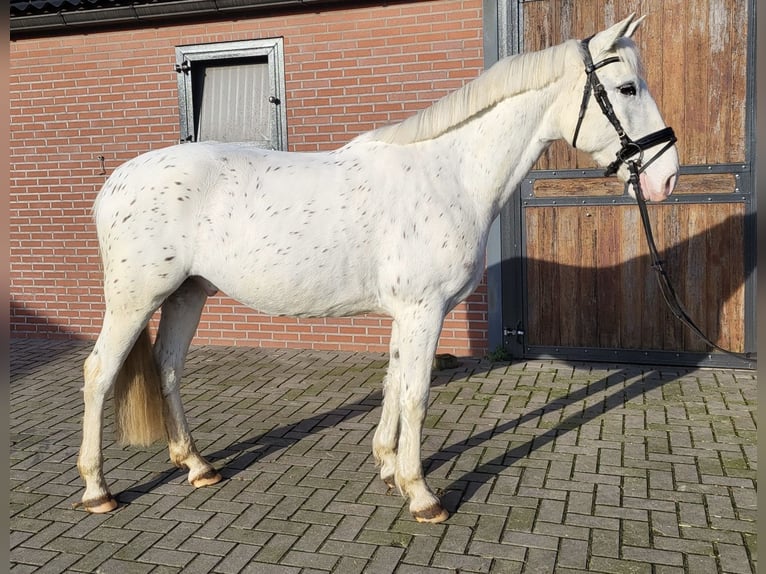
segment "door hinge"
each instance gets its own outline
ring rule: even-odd
[[[506,337],[513,336],[518,337],[522,337],[526,334],[520,321],[516,328],[504,327],[503,333]]]
[[[191,66],[189,61],[185,59],[180,64],[176,63],[175,66],[175,71],[178,73],[187,73],[191,70]]]

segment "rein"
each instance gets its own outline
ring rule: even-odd
[[[710,339],[694,322],[685,310],[666,272],[654,240],[647,208],[640,183],[640,174],[673,145],[677,140],[672,127],[666,127],[633,141],[625,132],[608,98],[606,90],[595,73],[600,67],[620,61],[618,57],[609,57],[595,64],[589,51],[589,38],[582,41],[585,69],[587,78],[572,144],[575,148],[580,129],[591,94],[598,103],[603,113],[617,132],[621,143],[616,159],[608,165],[604,173],[605,177],[614,175],[622,164],[626,165],[630,175],[625,185],[626,192],[629,185],[633,185],[651,260],[651,267],[655,271],[662,296],[673,315],[689,328],[706,344],[726,354],[745,361],[756,362],[755,353],[741,353],[722,348]],[[651,159],[643,163],[644,150],[663,143],[666,143]]]

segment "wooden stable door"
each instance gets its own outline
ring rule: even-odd
[[[648,15],[634,38],[641,51],[648,85],[666,121],[677,133],[682,172],[675,194],[665,203],[648,206],[656,240],[672,281],[691,318],[720,346],[736,351],[754,350],[755,195],[751,168],[750,85],[748,81],[751,2],[739,0],[655,0],[648,2],[621,0],[538,0],[518,3],[521,51],[535,50],[573,38],[585,38],[632,12]],[[615,178],[604,179],[588,157],[559,141],[543,155],[520,189],[516,220],[522,229],[518,270],[523,276],[522,312],[516,324],[506,325],[506,343],[527,357],[541,356],[693,364],[739,364],[724,355],[714,354],[667,310],[651,267],[637,207]]]

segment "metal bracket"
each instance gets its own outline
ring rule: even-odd
[[[178,73],[188,73],[191,69],[191,65],[189,61],[185,59],[181,64],[175,64],[175,71]]]
[[[525,333],[520,322],[515,329],[508,327],[504,327],[503,332],[504,336],[509,337],[507,336],[512,336],[521,337],[525,335]]]

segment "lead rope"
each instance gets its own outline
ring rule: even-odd
[[[654,240],[645,200],[642,193],[639,175],[652,161],[640,168],[636,161],[628,161],[627,163],[630,174],[625,186],[634,185],[635,195],[649,250],[651,261],[651,267],[655,271],[660,291],[667,305],[675,317],[695,333],[702,341],[721,352],[747,362],[756,363],[756,354],[748,352],[744,353],[736,352],[723,348],[708,338],[704,332],[697,326],[685,310],[673,286],[665,269]],[[661,154],[657,154],[651,159],[653,160]]]

